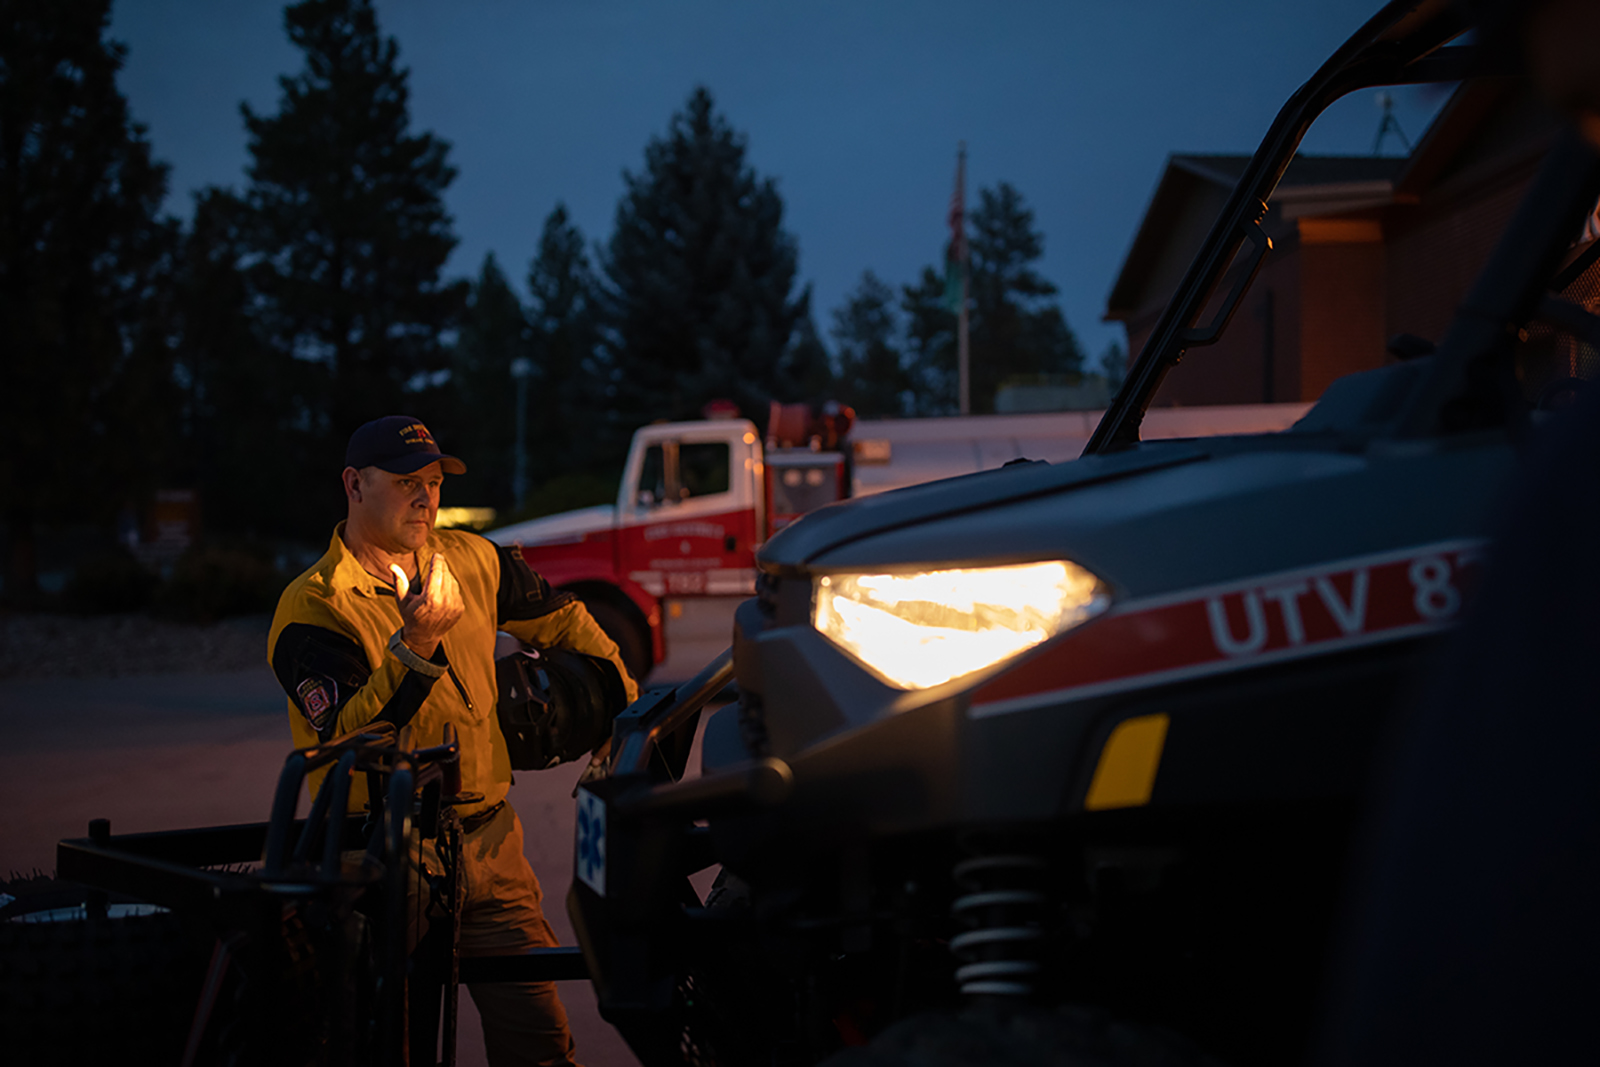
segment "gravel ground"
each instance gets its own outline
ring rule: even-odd
[[[94,616],[10,612],[0,614],[0,678],[61,677],[118,677],[138,674],[224,672],[264,667],[269,618],[264,615],[231,619],[207,626],[169,622],[141,614]]]

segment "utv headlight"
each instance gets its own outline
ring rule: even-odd
[[[1015,565],[896,574],[834,573],[816,579],[813,623],[818,630],[888,682],[903,689],[928,688],[997,663],[1084,622],[1105,610],[1110,604],[1109,590],[1095,575],[1068,560]]]

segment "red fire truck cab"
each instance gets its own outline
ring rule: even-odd
[[[800,448],[764,449],[754,424],[744,418],[655,424],[638,429],[629,451],[616,504],[582,509],[499,529],[488,535],[499,544],[517,544],[530,564],[555,586],[575,592],[617,642],[634,673],[641,677],[665,655],[660,603],[666,597],[745,596],[754,592],[754,549],[770,535],[805,512],[850,495],[847,467],[843,453]]]

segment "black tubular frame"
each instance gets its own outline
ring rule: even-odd
[[[374,1006],[376,1064],[398,1064],[405,1061],[408,1019],[406,974],[411,971],[409,1025],[422,1035],[410,1043],[414,1063],[419,1049],[433,1049],[442,1036],[446,1064],[454,1063],[459,982],[584,980],[589,974],[578,948],[556,948],[461,960],[455,916],[463,898],[458,864],[463,834],[453,806],[483,799],[460,791],[459,746],[453,727],[447,726],[443,744],[410,752],[397,748],[395,729],[377,722],[345,736],[289,754],[279,778],[268,822],[112,836],[108,820],[93,820],[89,837],[61,840],[57,847],[58,877],[103,891],[117,892],[167,909],[215,931],[219,946],[198,1007],[187,1063],[204,1043],[221,976],[245,945],[264,945],[281,936],[281,914],[289,902],[346,915],[364,894],[376,893],[378,981]],[[414,825],[437,838],[450,915],[430,921],[430,935],[447,939],[432,972],[413,962],[408,939],[407,883],[413,874],[409,856]],[[359,772],[386,784],[367,812],[349,812],[350,781]],[[300,792],[309,773],[330,767],[305,819],[294,818]],[[442,1013],[418,1017],[416,987],[423,982]],[[346,853],[361,853],[359,863],[347,862]],[[214,869],[257,865],[255,870]]]
[[[1270,198],[1315,119],[1336,100],[1352,92],[1379,86],[1456,81],[1483,74],[1475,48],[1447,45],[1470,27],[1462,5],[1452,0],[1393,0],[1363,25],[1282,107],[1251,159],[1108,409],[1085,447],[1083,455],[1102,453],[1137,443],[1143,417],[1167,373],[1178,364],[1187,349],[1214,343],[1226,328],[1265,257],[1269,245],[1259,226]],[[1219,289],[1246,240],[1257,245],[1210,324],[1198,326],[1197,319]]]
[[[777,805],[788,797],[794,778],[786,762],[770,757],[742,761],[711,774],[681,781],[682,767],[672,767],[658,753],[664,741],[692,727],[700,711],[733,681],[734,669],[731,648],[718,655],[692,679],[675,688],[643,696],[615,719],[611,775],[620,784],[613,788],[609,808],[619,818],[645,817],[702,818],[734,808]]]
[[[614,722],[611,772],[618,776],[647,773],[657,748],[666,737],[677,732],[734,678],[731,647],[716,657],[692,679],[675,688],[659,693],[642,696],[620,714]]]

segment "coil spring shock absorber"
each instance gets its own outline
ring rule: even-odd
[[[1040,857],[1020,851],[975,855],[955,865],[952,877],[963,893],[952,903],[952,916],[970,928],[951,939],[950,949],[960,962],[955,975],[962,994],[1025,998],[1034,995],[1040,970],[1040,949],[1044,934],[1042,927],[1047,898],[1044,889],[1046,864]]]

